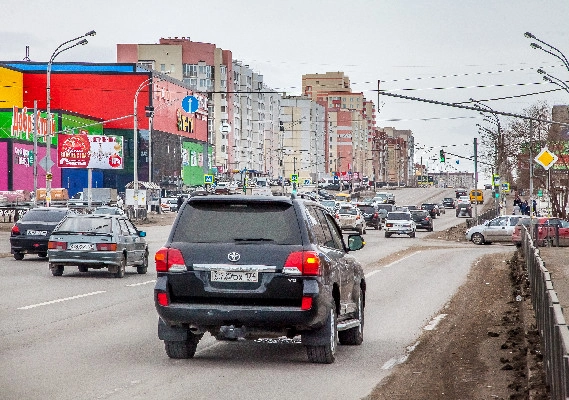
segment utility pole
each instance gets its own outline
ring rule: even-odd
[[[477,189],[478,184],[478,180],[477,159],[477,139],[475,136],[474,141],[474,179],[475,181],[474,188],[476,191],[475,212],[475,220],[477,224],[478,222],[478,191],[478,187]]]

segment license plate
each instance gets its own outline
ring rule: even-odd
[[[34,236],[45,236],[47,235],[47,231],[29,230],[27,230],[26,233],[27,235]]]
[[[69,247],[70,250],[80,250],[85,251],[94,250],[94,244],[86,243],[71,243]]]
[[[245,271],[226,271],[212,270],[211,273],[211,281],[220,282],[258,282],[258,271],[251,272]]]

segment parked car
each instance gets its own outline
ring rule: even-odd
[[[361,213],[359,208],[352,204],[340,203],[340,205],[336,211],[335,218],[343,232],[345,230],[356,231],[362,234],[366,233],[366,223],[362,214]]]
[[[387,193],[379,192],[378,191],[375,195],[373,200],[378,204],[388,204],[388,197]]]
[[[430,214],[432,218],[435,218],[440,215],[440,212],[436,203],[425,203],[421,204],[421,210],[427,210]]]
[[[207,331],[218,340],[254,339],[286,336],[290,338],[300,335],[309,360],[316,363],[334,363],[337,344],[360,345],[363,340],[364,316],[366,282],[362,267],[349,252],[360,249],[365,245],[361,235],[349,235],[346,243],[335,219],[318,203],[296,198],[236,195],[193,197],[185,203],[178,214],[166,243],[155,255],[157,278],[154,294],[155,307],[158,313],[158,338],[164,341],[166,353],[170,358],[193,358],[202,335]]]
[[[413,238],[415,237],[416,229],[416,225],[412,218],[410,212],[405,212],[396,211],[388,213],[385,223],[385,237],[388,238],[395,234],[401,234],[408,235]]]
[[[49,236],[57,225],[68,215],[74,212],[66,208],[46,207],[39,207],[28,210],[14,225],[11,230],[10,240],[11,252],[15,260],[22,260],[26,254],[37,254],[43,258],[47,257]]]
[[[433,231],[433,219],[430,214],[427,210],[411,210],[411,216],[416,225],[416,229],[424,229],[428,231]]]
[[[533,219],[528,216],[521,216],[521,217],[516,224],[513,231],[512,236],[512,241],[517,247],[521,247],[522,241],[521,237],[522,225],[529,229],[530,223],[532,220],[536,224],[543,224],[546,218],[544,217],[537,218],[533,218]]]
[[[442,204],[444,208],[453,208],[453,210],[456,206],[455,205],[455,199],[448,197],[447,197],[443,199]]]
[[[555,217],[549,217],[537,222],[537,245],[542,246],[555,243],[558,237],[559,241],[559,246],[569,246],[569,222],[565,220]]]
[[[177,198],[162,198],[161,201],[161,207],[162,211],[176,211],[177,207]]]
[[[343,203],[350,202],[351,202],[351,195],[348,193],[339,193],[335,195],[335,201]]]
[[[517,223],[522,216],[520,215],[507,215],[503,216],[500,216],[493,219],[482,224],[474,226],[467,230],[465,236],[467,240],[479,245],[484,244],[489,244],[493,242],[500,242],[511,243],[514,230]]]
[[[124,215],[86,214],[82,215],[68,215],[50,235],[48,247],[49,267],[54,276],[62,276],[65,266],[77,266],[80,272],[87,272],[89,268],[94,269],[106,268],[118,278],[124,277],[126,266],[136,267],[139,274],[146,274],[148,265],[148,249],[145,238],[146,234],[144,231],[138,231],[131,221]]]
[[[363,217],[367,227],[372,227],[377,230],[380,230],[382,227],[382,221],[380,216],[375,206],[370,204],[362,203],[356,203],[356,205],[359,209]]]

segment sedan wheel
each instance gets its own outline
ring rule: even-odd
[[[116,273],[114,274],[115,278],[123,278],[125,274],[126,264],[126,258],[127,257],[123,256],[120,264]]]
[[[143,263],[141,266],[137,266],[137,273],[140,274],[145,274],[147,273],[148,265],[148,251],[146,251],[144,256]]]
[[[484,244],[484,238],[482,234],[478,233],[474,233],[471,238],[472,242],[475,244],[479,245]]]

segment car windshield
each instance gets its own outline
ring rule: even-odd
[[[185,208],[174,228],[172,242],[201,243],[231,243],[247,241],[272,242],[279,244],[302,244],[298,219],[291,204],[282,203],[236,202],[227,202],[223,201],[205,202],[188,202],[189,206]]]
[[[66,214],[66,210],[47,209],[43,210],[37,209],[32,209],[27,212],[19,221],[34,221],[55,222],[59,222],[64,218]]]
[[[391,212],[393,213],[389,213],[387,217],[388,220],[409,220],[411,217],[409,213],[397,212]]]
[[[102,216],[85,216],[69,217],[61,223],[57,230],[58,232],[62,232],[95,233],[112,233],[112,218]]]
[[[381,205],[377,205],[378,210],[383,210],[388,211],[388,212],[393,210],[393,206],[391,205],[383,205],[379,204]]]

